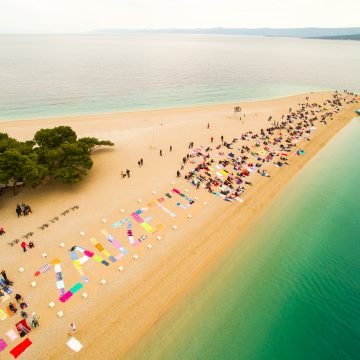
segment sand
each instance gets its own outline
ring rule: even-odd
[[[310,102],[321,102],[331,97],[331,93],[311,93],[273,100],[212,106],[36,120],[1,122],[1,131],[22,140],[31,139],[37,129],[59,125],[69,125],[81,136],[92,136],[113,141],[115,146],[94,151],[94,167],[82,183],[74,186],[65,186],[52,183],[33,189],[23,188],[15,198],[9,191],[0,198],[0,224],[8,232],[0,238],[0,255],[1,265],[15,283],[14,291],[24,295],[29,305],[29,312],[34,311],[40,316],[40,326],[29,334],[33,344],[23,355],[22,359],[69,359],[75,357],[81,359],[124,359],[129,352],[172,305],[188,292],[214,263],[231,251],[240,235],[246,228],[315,154],[354,117],[355,105],[348,105],[326,126],[319,126],[311,141],[303,145],[306,155],[293,158],[289,167],[272,170],[271,179],[258,177],[254,186],[244,197],[245,203],[227,203],[201,189],[197,190],[183,179],[176,179],[176,172],[180,167],[182,157],[188,153],[188,142],[193,141],[197,145],[208,145],[212,135],[219,144],[221,135],[229,140],[250,129],[256,131],[269,125],[267,121],[269,115],[276,119],[287,113],[289,107],[296,108],[310,95]],[[129,249],[129,254],[108,268],[97,263],[84,265],[90,280],[80,292],[64,304],[58,301],[53,270],[35,279],[33,274],[42,265],[55,258],[61,258],[65,283],[68,288],[80,279],[69,258],[68,249],[76,244],[95,252],[89,239],[95,236],[112,254],[116,253],[100,232],[104,229],[114,234]],[[181,209],[168,199],[164,205],[177,214],[175,220],[157,208],[149,208],[148,216],[153,217],[153,225],[162,224],[163,228],[147,238],[140,246],[133,248],[129,246],[123,229],[113,230],[111,224],[174,188],[178,188],[194,199],[199,198],[189,209]],[[7,243],[32,231],[35,248],[23,254],[19,244],[11,248]],[[76,337],[85,347],[76,355],[66,345],[71,321],[77,324]],[[30,203],[33,209],[33,215],[17,219],[14,206],[20,202]],[[0,322],[0,338],[20,319],[19,314]],[[240,105],[247,116],[241,121],[233,112],[234,105]],[[131,169],[131,179],[121,179],[120,171]],[[65,217],[59,214],[77,204],[80,209],[69,212]],[[134,224],[134,232],[137,237],[144,233]],[[139,168],[136,161],[144,158],[144,166]],[[65,316],[59,320],[56,314],[61,309]],[[50,225],[44,230],[38,229],[44,222]],[[87,300],[80,297],[83,290],[88,293]],[[34,279],[38,284],[35,289],[29,285]],[[56,305],[53,310],[47,306],[52,300]],[[0,357],[10,358],[6,349]],[[54,223],[48,221],[56,216],[60,219]],[[17,271],[22,266],[26,269],[22,274]],[[121,272],[116,268],[120,265],[125,269]],[[102,279],[108,282],[104,285],[99,284]],[[164,156],[158,156],[161,148]],[[58,246],[63,241],[65,248]],[[178,230],[171,230],[174,224]],[[48,258],[41,258],[44,252]]]

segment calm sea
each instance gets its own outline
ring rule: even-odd
[[[360,90],[358,67],[360,63],[360,42],[269,38],[250,38],[235,36],[175,35],[141,35],[37,36],[0,36],[0,120],[21,118],[50,117],[61,115],[97,113],[196,105],[277,97],[309,91],[336,89]]]
[[[359,359],[360,338],[360,164],[358,157],[360,150],[360,118],[356,119],[322,150],[283,191],[261,218],[239,241],[236,251],[232,251],[202,282],[192,293],[187,296],[157,324],[129,358],[139,360],[352,360]]]

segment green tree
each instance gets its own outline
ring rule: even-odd
[[[26,155],[21,154],[20,150],[14,149],[10,149],[0,154],[0,182],[7,184],[12,182],[13,186],[14,195],[17,191],[17,183],[21,181],[21,182],[25,182],[33,186],[37,185],[43,180],[46,175],[48,170],[45,166],[39,164],[32,158]]]
[[[34,141],[36,142],[39,147],[56,148],[65,143],[71,143],[76,142],[77,138],[76,132],[72,130],[71,127],[65,126],[60,126],[50,129],[42,129],[37,132],[34,137]]]
[[[0,133],[0,154],[11,148],[16,148],[18,144],[18,141],[8,136],[8,134],[4,133]]]
[[[68,184],[76,183],[82,180],[83,178],[92,167],[93,163],[89,155],[88,149],[85,145],[78,142],[68,144],[64,144],[57,148],[47,153],[47,156],[50,175],[63,183]]]
[[[89,153],[90,153],[96,148],[102,146],[112,146],[114,145],[111,141],[107,140],[98,140],[97,138],[93,137],[83,137],[85,138],[80,138],[78,141],[86,145],[88,149]]]
[[[10,137],[5,133],[0,133],[0,182],[7,184],[14,184],[14,194],[17,189],[16,185],[19,181],[35,186],[39,184],[48,176],[66,184],[76,183],[82,180],[87,174],[92,167],[93,163],[90,156],[91,152],[98,146],[113,146],[112,142],[99,140],[93,137],[86,137],[78,140],[75,132],[69,126],[60,126],[50,129],[41,129],[35,134],[34,139],[30,141],[20,142]]]
[[[113,142],[99,140],[93,137],[87,137],[77,140],[77,135],[70,127],[64,126],[60,126],[52,129],[41,129],[35,134],[34,139],[37,146],[34,151],[37,155],[37,161],[48,168],[49,175],[55,179],[67,184],[76,183],[82,180],[83,178],[91,168],[93,163],[90,157],[91,152],[97,147],[105,145],[112,146]]]

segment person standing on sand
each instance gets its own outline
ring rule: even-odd
[[[23,241],[21,244],[21,246],[23,250],[23,252],[26,252],[28,250],[26,249],[27,245],[26,242]]]
[[[22,216],[22,212],[21,208],[19,204],[17,204],[16,207],[16,212],[18,217]]]
[[[127,168],[126,173],[128,178],[130,178],[130,170],[128,169]]]
[[[162,150],[160,148],[160,156],[162,156]]]
[[[210,140],[211,140],[211,143],[213,143],[214,138],[212,136]]]
[[[9,279],[8,278],[5,270],[3,270],[2,269],[1,274],[3,277],[5,281]]]
[[[169,150],[171,153],[172,151],[172,145],[170,145]]]
[[[207,124],[207,129],[210,129],[210,123]]]
[[[68,334],[68,336],[73,336],[71,335],[75,334],[76,330],[76,325],[73,323],[71,323],[70,326],[70,330]]]
[[[143,158],[141,158],[140,161],[141,166],[143,166]]]

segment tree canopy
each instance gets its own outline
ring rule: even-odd
[[[8,134],[0,133],[0,183],[14,185],[14,194],[16,191],[16,184],[20,182],[35,186],[51,178],[65,184],[70,184],[79,182],[84,178],[92,167],[93,163],[90,156],[92,151],[99,146],[113,146],[112,142],[105,140],[99,140],[93,137],[77,138],[77,134],[69,126],[60,126],[50,129],[41,129],[34,135],[34,139],[26,142],[21,142],[8,136]]]

